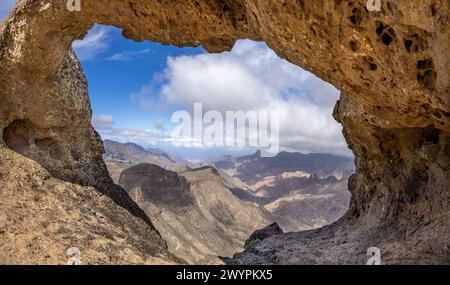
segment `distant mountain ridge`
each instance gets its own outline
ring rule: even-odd
[[[140,183],[146,182],[141,186],[140,191],[134,190],[130,193],[138,193],[143,194],[132,196],[137,199],[144,197],[147,191],[147,196],[144,200],[148,211],[155,211],[164,208],[164,214],[175,223],[180,219],[173,217],[179,208],[174,201],[187,198],[182,195],[168,196],[175,188],[164,183],[159,186],[158,179],[167,179],[166,171],[169,170],[179,176],[180,181],[189,176],[194,179],[196,184],[209,185],[210,179],[216,180],[212,189],[220,189],[220,193],[228,193],[246,205],[252,205],[262,213],[266,220],[277,222],[286,232],[312,229],[332,223],[341,217],[347,210],[350,199],[347,183],[349,177],[354,171],[354,164],[352,158],[326,154],[307,154],[287,152],[282,152],[274,157],[260,157],[260,151],[251,155],[236,157],[229,155],[199,163],[201,167],[195,168],[193,164],[174,162],[170,155],[153,150],[149,150],[132,143],[124,144],[108,141],[105,145],[105,152],[106,163],[114,181],[130,191],[136,187],[123,180],[119,181],[121,174],[125,175]],[[171,223],[165,224],[160,220],[160,231],[166,231],[168,236],[173,235],[180,235],[167,228]],[[142,164],[154,164],[167,170],[159,170],[155,168],[133,167]],[[209,193],[210,197],[205,197],[206,201],[213,199],[215,194],[209,190],[202,193]],[[190,253],[198,256],[193,258],[204,258],[209,254]],[[190,214],[198,217],[194,210],[195,206],[191,205]],[[201,250],[185,244],[183,248],[190,248],[195,251]],[[172,207],[166,206],[168,198],[172,199]],[[148,175],[145,171],[152,173],[152,179],[148,180]],[[149,185],[153,185],[150,190],[142,191]],[[201,238],[192,233],[192,239]],[[190,257],[187,252],[181,254]],[[135,172],[128,171],[131,167]],[[206,244],[203,240],[200,244]],[[154,212],[152,217],[158,213]]]
[[[306,154],[291,152],[281,152],[273,157],[261,157],[259,151],[251,155],[239,157],[225,156],[209,163],[218,168],[222,176],[231,177],[226,180],[233,186],[229,189],[242,200],[256,203],[263,207],[270,212],[274,220],[286,231],[295,231],[312,229],[332,223],[341,217],[347,210],[350,198],[347,182],[349,177],[354,171],[354,163],[352,158],[328,154]]]
[[[308,154],[304,154],[296,152],[281,152],[277,155],[273,157],[260,157],[260,151],[255,152],[257,153],[248,156],[238,157],[226,156],[221,159],[211,162],[212,165],[229,173],[247,183],[255,183],[263,177],[270,176],[276,176],[286,172],[304,171],[311,174],[314,174],[322,178],[330,176],[334,176],[339,179],[347,172],[353,172],[355,168],[353,158],[346,157],[329,154],[322,154],[316,153]]]
[[[144,162],[145,160],[160,159],[160,163],[162,162],[168,165],[174,164],[176,163],[169,155],[158,149],[145,148],[137,144],[130,142],[126,143],[122,143],[110,140],[104,140],[103,144],[105,149],[104,160],[114,160],[124,162],[130,162],[131,164],[135,164]]]
[[[167,170],[177,170],[191,164],[186,160],[175,156],[171,156],[163,151],[158,149],[146,148],[134,143],[122,143],[110,140],[104,140],[103,144],[105,152],[103,156],[111,176],[117,184],[121,172],[126,169],[132,166],[143,163],[148,163],[158,165]]]

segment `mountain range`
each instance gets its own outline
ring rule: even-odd
[[[252,232],[270,224],[270,214],[258,205],[244,201],[235,196],[225,185],[217,171],[211,167],[188,170],[178,173],[166,170],[156,165],[150,164],[139,164],[123,171],[120,176],[119,183],[145,212],[152,217],[152,221],[167,243],[170,250],[177,256],[193,264],[211,264],[220,263],[216,256],[225,256],[230,257],[235,253],[244,248],[244,242]]]
[[[180,158],[174,159],[170,155],[159,150],[147,149],[132,143],[124,144],[112,141],[104,141],[105,152],[104,158],[113,179],[128,192],[132,199],[151,217],[155,226],[166,241],[171,252],[190,263],[199,264],[213,264],[220,263],[218,256],[228,257],[243,249],[245,241],[253,231],[277,222],[285,232],[313,229],[329,224],[339,219],[347,210],[351,194],[347,191],[347,180],[354,170],[353,159],[327,154],[309,154],[282,152],[274,157],[261,157],[259,152],[243,157],[226,156],[203,162],[201,167],[195,169],[196,164]]]
[[[190,165],[188,161],[176,156],[170,155],[158,149],[150,148],[146,148],[134,143],[122,143],[110,140],[105,140],[103,141],[105,152],[103,157],[108,167],[111,176],[116,183],[117,183],[122,171],[134,165],[142,163],[149,163],[158,165],[163,168],[169,170],[176,170],[186,165]]]

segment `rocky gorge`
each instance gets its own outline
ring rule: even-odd
[[[385,264],[450,264],[450,51],[450,3],[446,0],[383,1],[380,12],[368,12],[365,0],[344,1],[338,0],[202,0],[180,1],[109,0],[83,1],[79,13],[66,10],[66,1],[38,0],[20,0],[0,28],[0,263],[66,263],[65,248],[84,244],[86,263],[138,263],[161,264],[185,262],[168,252],[166,244],[145,212],[110,177],[102,158],[103,146],[91,123],[91,113],[86,77],[70,46],[74,40],[83,38],[95,23],[123,28],[123,36],[136,41],[146,40],[179,46],[202,46],[210,52],[228,51],[239,38],[266,42],[279,56],[313,73],[341,90],[341,97],[334,110],[334,118],[342,124],[348,145],[355,155],[356,173],[349,178],[348,188],[352,195],[349,211],[339,221],[324,228],[301,232],[274,235],[226,262],[233,264],[365,264],[367,247],[380,247]]]

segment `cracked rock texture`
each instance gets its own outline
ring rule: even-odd
[[[60,225],[57,219],[70,218],[70,211],[64,201],[70,198],[76,206],[84,199],[94,201],[105,195],[110,202],[106,207],[116,214],[110,232],[128,226],[121,214],[134,217],[138,227],[152,228],[150,220],[121,189],[113,186],[101,157],[103,149],[101,142],[91,125],[91,114],[85,76],[71,49],[72,42],[83,37],[94,23],[112,25],[122,28],[125,37],[138,41],[147,40],[180,46],[203,46],[212,53],[229,50],[237,39],[263,40],[282,57],[330,82],[343,92],[333,115],[343,125],[345,137],[356,158],[356,173],[349,181],[352,200],[349,212],[337,223],[319,230],[273,236],[247,251],[236,255],[229,263],[364,263],[368,246],[380,247],[384,263],[450,263],[450,172],[450,50],[450,2],[446,0],[382,0],[381,12],[368,12],[364,0],[200,0],[180,1],[108,0],[82,1],[82,12],[68,12],[65,0],[20,0],[14,10],[0,26],[0,120],[1,200],[2,216],[8,210],[7,227],[3,219],[0,235],[1,261],[10,263],[33,262],[52,263],[54,259],[45,260],[32,256],[39,249],[18,246],[22,244],[39,244],[33,239],[52,229],[47,225],[34,223],[39,220]],[[122,262],[135,262],[134,254],[150,256],[154,251],[132,242],[124,244]],[[21,209],[41,209],[47,199],[60,202],[51,216],[36,210],[28,221],[22,220]],[[60,248],[60,235],[44,235],[49,248]],[[79,235],[82,240],[89,238],[89,231],[82,231],[66,225],[67,235]],[[133,238],[145,243],[146,234],[125,231],[124,238]],[[10,170],[18,168],[24,172],[13,179],[18,186],[9,186]],[[114,235],[99,234],[104,241],[113,243]],[[107,259],[95,259],[91,262],[115,262]],[[21,235],[10,234],[11,229],[18,229]],[[78,190],[64,191],[69,185]],[[38,188],[31,188],[33,178]],[[58,183],[60,187],[53,187],[48,183]],[[88,219],[84,215],[78,214],[79,219]]]

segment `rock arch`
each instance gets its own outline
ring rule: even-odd
[[[450,3],[444,0],[382,1],[382,12],[368,12],[364,0],[294,0],[274,1],[232,0],[200,0],[178,1],[111,0],[81,1],[81,12],[67,11],[65,0],[20,0],[14,10],[0,26],[0,144],[16,151],[12,126],[22,121],[33,128],[33,133],[45,133],[45,139],[58,144],[57,156],[49,157],[43,155],[32,157],[50,172],[53,177],[84,186],[93,186],[150,224],[148,218],[118,189],[113,187],[102,160],[102,143],[92,127],[87,85],[81,66],[70,48],[73,41],[82,38],[95,23],[115,26],[123,29],[123,36],[138,41],[147,40],[179,46],[202,46],[213,53],[229,50],[237,39],[263,40],[280,56],[330,82],[343,92],[333,115],[343,126],[346,139],[356,158],[357,172],[350,180],[349,187],[353,195],[350,209],[346,216],[335,224],[317,231],[281,236],[265,241],[262,246],[273,250],[270,255],[256,250],[239,254],[232,262],[316,263],[363,262],[366,248],[376,246],[381,248],[387,262],[450,262],[450,224],[449,219],[450,187],[450,54],[448,50],[450,39]],[[56,158],[61,163],[49,163]],[[301,248],[302,254],[295,254]]]

